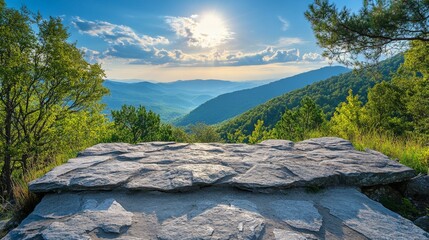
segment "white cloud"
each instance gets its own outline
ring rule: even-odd
[[[293,45],[303,44],[306,42],[303,39],[295,37],[281,37],[277,42],[276,47],[285,47]]]
[[[170,43],[168,39],[162,36],[153,37],[146,35],[139,35],[130,27],[122,25],[118,25],[103,21],[90,21],[75,17],[72,23],[79,31],[81,33],[100,38],[107,42],[109,46],[107,50],[102,53],[85,48],[81,48],[86,54],[90,61],[98,59],[99,60],[108,57],[114,57],[128,59],[150,59],[152,58],[158,60],[163,58],[155,57],[156,50],[154,46],[159,45],[167,45]]]
[[[211,48],[221,45],[231,39],[233,34],[225,24],[221,18],[214,14],[207,14],[202,16],[193,14],[189,17],[182,17],[166,16],[165,19],[166,22],[175,33],[178,37],[183,38],[186,40],[188,46],[192,47]]]
[[[280,16],[278,16],[279,21],[282,23],[282,31],[284,31],[288,30],[290,25],[289,22],[282,17]]]
[[[290,50],[282,49],[276,49],[272,47],[268,47],[261,51],[257,52],[244,54],[242,53],[233,54],[229,55],[227,64],[232,65],[238,66],[247,65],[259,65],[273,63],[279,63],[290,62],[299,60],[299,51],[296,49],[288,49]]]
[[[98,61],[99,60],[100,52],[95,50],[94,50],[84,47],[79,48],[81,49],[88,60],[93,63]]]
[[[304,42],[298,38],[283,38],[278,41],[283,46],[271,46],[259,51],[251,52],[245,52],[229,50],[220,50],[213,46],[227,40],[226,35],[221,39],[216,39],[208,45],[207,40],[194,29],[194,24],[198,24],[195,19],[200,18],[200,16],[193,16],[190,18],[182,18],[170,17],[169,25],[174,28],[177,35],[185,38],[189,45],[202,47],[199,52],[192,51],[192,53],[186,52],[180,49],[176,49],[172,46],[161,47],[158,45],[166,45],[170,43],[168,39],[162,36],[154,37],[146,35],[139,35],[131,28],[127,26],[114,24],[102,21],[89,21],[76,17],[73,22],[74,26],[83,34],[87,34],[104,40],[108,45],[107,49],[102,52],[96,51],[86,48],[82,48],[82,50],[90,61],[103,62],[107,60],[117,59],[133,65],[160,65],[173,67],[178,66],[237,66],[262,65],[275,63],[298,62],[302,61],[315,62],[324,60],[321,56],[315,53],[306,53],[301,57],[298,49],[294,48],[287,48],[287,46]]]
[[[308,62],[322,62],[327,60],[321,55],[317,53],[309,52],[310,53],[306,53],[302,56],[302,60]]]
[[[164,44],[164,45],[169,44],[169,40],[162,36],[153,37],[146,35],[141,35],[137,34],[134,30],[127,26],[122,25],[118,25],[103,21],[90,21],[75,17],[72,23],[81,33],[102,38],[102,39],[111,44],[117,45],[120,44],[124,45],[128,44],[135,45],[139,45],[144,48],[150,46]]]

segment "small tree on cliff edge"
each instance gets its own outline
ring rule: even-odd
[[[43,147],[50,144],[54,144],[57,139],[49,135],[58,122],[70,114],[90,109],[95,106],[107,91],[102,85],[104,73],[99,65],[87,63],[83,57],[83,53],[72,43],[67,42],[69,35],[59,18],[44,19],[39,15],[34,15],[25,10],[10,9],[5,6],[4,0],[0,0],[0,129],[1,181],[0,185],[2,192],[11,196],[11,177],[14,171],[19,171],[24,175],[29,165],[36,165]]]

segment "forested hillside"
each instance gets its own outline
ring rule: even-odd
[[[224,94],[217,97],[206,102],[192,111],[187,115],[175,123],[180,126],[184,126],[197,123],[214,124],[218,123],[242,113],[272,98],[291,91],[342,73],[349,71],[347,68],[339,66],[335,66],[333,67],[325,67],[320,69],[307,72],[283,79],[264,85],[250,89],[243,90]]]
[[[245,134],[250,134],[258,120],[263,120],[266,126],[272,128],[280,119],[285,110],[296,107],[305,96],[310,96],[317,104],[321,106],[324,112],[330,117],[335,109],[346,97],[349,89],[360,96],[362,102],[366,102],[367,90],[379,82],[384,81],[390,81],[391,74],[395,73],[399,66],[403,61],[403,55],[398,55],[390,59],[381,62],[377,65],[368,69],[363,69],[357,72],[350,72],[321,81],[272,99],[267,102],[256,107],[220,125],[220,132],[223,138],[226,138],[227,133],[233,133],[237,131],[241,131]]]
[[[129,83],[107,80],[102,84],[110,90],[110,94],[103,97],[102,102],[106,104],[106,112],[120,109],[123,104],[135,106],[143,105],[149,110],[158,113],[163,121],[171,121],[172,119],[180,117],[188,113],[193,109],[206,101],[215,97],[221,94],[254,87],[264,84],[264,81],[254,81],[236,82],[221,80],[193,80],[179,81],[164,83],[141,82]]]

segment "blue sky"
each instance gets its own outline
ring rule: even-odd
[[[67,1],[63,0],[6,0],[7,6],[17,8],[25,5],[34,12],[39,11],[44,17],[57,16],[62,18],[71,35],[70,41],[77,42],[77,46],[86,52],[86,56],[89,61],[101,63],[106,72],[108,78],[120,80],[135,79],[159,81],[171,81],[181,79],[205,79],[246,80],[276,79],[328,65],[327,61],[320,56],[322,50],[317,45],[310,25],[303,15],[311,1],[303,0],[194,0],[134,0],[130,1],[106,0]],[[339,7],[345,6],[354,10],[360,8],[361,0],[334,0]]]

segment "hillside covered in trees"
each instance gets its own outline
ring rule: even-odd
[[[188,113],[193,109],[205,102],[219,95],[226,93],[254,87],[265,84],[263,81],[250,81],[236,82],[220,80],[208,80],[196,80],[178,81],[162,83],[142,82],[131,82],[131,83],[107,80],[103,84],[111,93],[103,97],[102,102],[106,104],[105,110],[107,113],[113,110],[119,110],[122,105],[131,105],[136,107],[143,104],[149,110],[158,113],[163,121],[170,122],[174,119],[181,117]]]
[[[268,128],[273,128],[275,124],[279,121],[282,115],[287,109],[291,109],[299,105],[300,101],[306,96],[310,96],[317,104],[321,106],[323,110],[328,117],[332,116],[335,109],[346,97],[349,89],[360,96],[362,102],[366,102],[367,91],[376,84],[382,81],[390,81],[392,76],[397,70],[403,61],[403,57],[399,55],[381,62],[376,66],[346,73],[336,76],[327,79],[310,85],[300,89],[295,90],[272,99],[232,119],[220,124],[219,131],[222,137],[226,139],[226,136],[240,130],[244,134],[250,134],[258,120],[262,120]]]
[[[214,124],[221,122],[240,114],[270,99],[288,92],[325,79],[349,71],[347,68],[339,66],[335,66],[333,67],[327,67],[303,73],[276,81],[268,84],[248,89],[223,94],[204,103],[193,110],[188,114],[178,120],[175,124],[182,126],[199,123]]]

